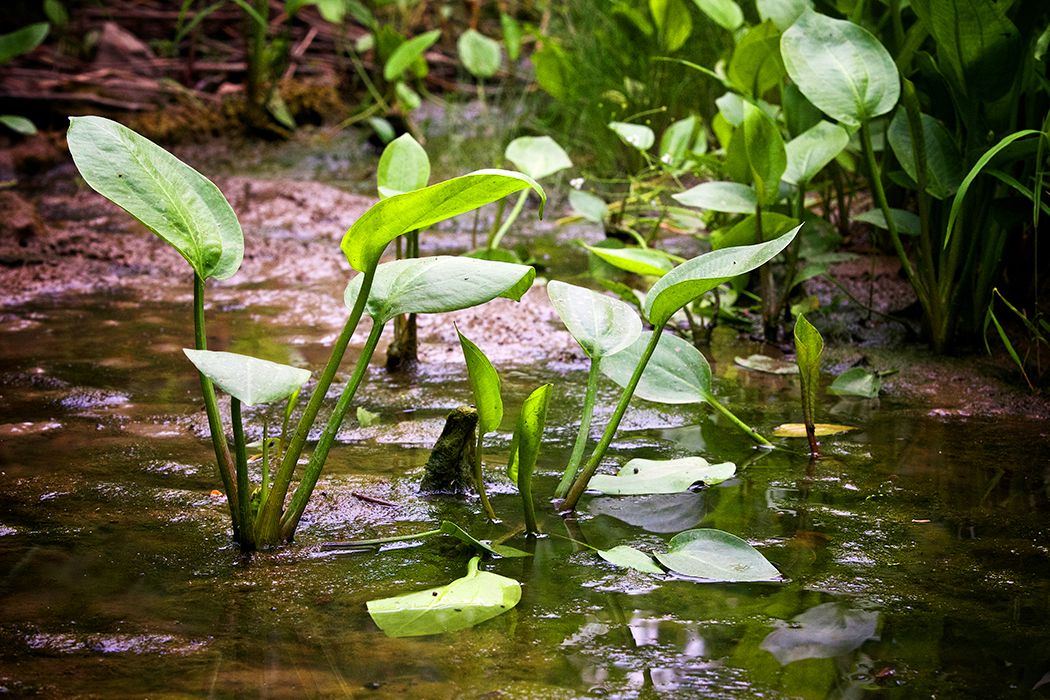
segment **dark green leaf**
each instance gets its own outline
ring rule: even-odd
[[[779,183],[787,167],[787,158],[785,146],[776,123],[761,109],[749,103],[745,103],[742,130],[735,138],[743,137],[750,172],[757,198],[762,205],[772,205],[779,197]]]
[[[782,58],[779,45],[781,33],[772,22],[765,22],[749,30],[739,41],[730,60],[727,73],[730,81],[742,94],[757,98],[762,97],[767,92],[781,83],[785,74],[784,62]]]

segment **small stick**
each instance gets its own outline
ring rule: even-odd
[[[371,503],[388,507],[399,507],[399,504],[364,494],[355,491],[351,491],[351,496],[355,497],[361,500]]]

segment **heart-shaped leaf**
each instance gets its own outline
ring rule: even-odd
[[[378,627],[390,637],[403,637],[420,636],[452,632],[468,628],[495,617],[514,607],[520,601],[521,587],[517,581],[495,574],[478,570],[479,557],[474,557],[469,561],[467,575],[443,586],[383,599],[373,600],[366,603],[369,614]]]
[[[406,133],[389,143],[382,153],[377,169],[377,188],[381,199],[426,187],[430,174],[430,162],[425,150],[411,135]]]
[[[758,202],[755,191],[751,186],[733,182],[715,181],[700,184],[684,192],[673,195],[671,197],[684,205],[718,212],[750,214],[755,212]]]
[[[651,289],[647,295],[644,308],[645,314],[654,327],[661,328],[673,314],[690,302],[726,281],[757,268],[777,255],[793,240],[801,225],[791,231],[773,240],[758,244],[721,249],[694,258],[680,265],[662,277]]]
[[[201,278],[227,279],[238,270],[243,256],[243,235],[237,218],[224,196],[212,182],[158,145],[114,121],[99,117],[70,117],[68,143],[74,162],[87,184],[99,193],[122,208],[178,251]]]
[[[478,171],[417,190],[389,197],[372,206],[351,227],[342,238],[341,247],[354,270],[365,271],[376,262],[390,241],[405,233],[422,229],[501,199],[507,195],[530,187],[541,197],[540,216],[546,201],[546,194],[537,182],[526,175],[510,171],[492,169]]]
[[[468,370],[468,378],[472,391],[478,416],[478,432],[482,435],[497,429],[502,421],[504,411],[501,393],[501,380],[495,369],[485,354],[471,341],[456,329]]]
[[[500,296],[517,300],[528,290],[535,276],[535,269],[529,266],[455,256],[436,256],[392,261],[378,265],[365,311],[378,323],[385,323],[399,314],[414,313],[440,313],[463,309],[478,305]],[[349,282],[344,294],[344,301],[348,308],[353,308],[360,290],[363,276],[359,274]]]
[[[713,465],[701,457],[688,457],[668,460],[631,459],[614,476],[598,474],[589,480],[588,488],[599,491],[607,495],[641,495],[685,492],[698,483],[713,485],[731,478],[737,472],[734,463],[726,462]]]
[[[787,167],[782,178],[787,182],[797,185],[809,182],[849,144],[849,134],[841,126],[822,120],[786,144]]]
[[[640,572],[661,575],[666,573],[656,565],[651,555],[632,547],[625,545],[620,545],[607,550],[595,549],[596,553],[604,560],[619,567],[632,569]]]
[[[539,137],[520,137],[514,140],[507,146],[504,155],[517,169],[536,180],[541,179],[573,166],[572,162],[568,155],[560,145],[549,136]]]
[[[658,561],[673,572],[714,582],[753,582],[782,580],[780,573],[765,557],[743,539],[724,531],[704,528],[685,531],[674,536],[669,543],[668,552],[655,554]]]
[[[231,396],[250,406],[284,399],[296,392],[309,379],[311,371],[235,353],[188,349],[182,350],[198,370]]]
[[[634,396],[651,401],[668,404],[703,403],[710,392],[711,380],[711,368],[701,352],[686,340],[668,333],[662,333],[656,348],[646,367],[634,392]],[[604,358],[599,365],[601,372],[621,386],[627,386],[635,369],[652,338],[653,331],[645,331],[629,346],[619,352]]]
[[[592,360],[596,360],[624,349],[636,340],[642,331],[641,321],[634,309],[624,302],[588,289],[553,280],[547,284],[547,293],[555,310],[569,331]]]

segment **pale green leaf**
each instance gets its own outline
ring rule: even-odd
[[[499,43],[473,29],[467,29],[459,38],[457,42],[457,49],[460,60],[466,69],[477,78],[489,78],[496,74],[502,62],[502,57]]]
[[[686,491],[697,484],[714,485],[731,478],[736,472],[736,466],[730,462],[711,464],[700,456],[667,460],[631,459],[614,475],[595,474],[588,483],[588,488],[609,495],[640,495],[676,493]]]
[[[500,23],[503,36],[504,46],[506,50],[508,59],[511,63],[516,63],[520,57],[523,40],[523,33],[520,24],[509,14],[501,12],[500,17]]]
[[[840,126],[822,120],[786,144],[787,164],[783,179],[792,184],[799,185],[809,182],[849,144],[849,134]]]
[[[687,159],[690,154],[690,150],[694,140],[694,135],[697,131],[699,122],[698,117],[691,116],[673,123],[662,133],[658,151],[659,158],[662,163],[673,168],[680,167]]]
[[[657,566],[650,555],[635,548],[625,545],[620,545],[607,550],[595,549],[596,553],[603,559],[616,566],[635,570],[644,573],[661,575],[665,572]]]
[[[536,180],[541,179],[565,169],[572,167],[572,162],[567,154],[561,146],[549,136],[539,137],[520,137],[512,141],[507,147],[504,155],[517,169]]]
[[[596,360],[619,351],[633,343],[642,332],[641,320],[633,308],[624,302],[589,289],[553,280],[547,284],[547,293],[552,305],[566,327],[590,359]]]
[[[482,435],[497,429],[503,418],[503,403],[501,393],[501,381],[497,372],[485,354],[471,341],[456,329],[468,371],[468,379],[471,387],[478,416],[478,432]]]
[[[684,192],[673,195],[671,197],[684,205],[718,212],[752,214],[756,209],[758,202],[755,190],[750,186],[733,182],[716,181],[702,183]]]
[[[608,127],[616,133],[624,143],[640,151],[646,151],[651,148],[655,141],[655,135],[651,128],[643,125],[615,121],[609,123]]]
[[[686,340],[669,333],[662,333],[655,350],[646,366],[633,395],[645,400],[668,404],[688,404],[705,402],[711,388],[711,369],[704,355]],[[626,387],[645,350],[652,339],[653,331],[645,331],[629,346],[619,352],[603,358],[599,365],[601,372],[622,387]]]
[[[309,379],[311,372],[307,370],[235,353],[188,349],[182,350],[197,369],[227,393],[249,406],[285,399],[295,393]]]
[[[658,561],[673,572],[687,576],[715,582],[743,582],[778,581],[782,580],[780,573],[764,556],[744,540],[729,533],[714,529],[694,529],[680,533],[671,539],[668,552],[655,554]]]
[[[418,61],[431,46],[437,41],[441,34],[441,30],[432,30],[403,42],[394,50],[385,63],[383,72],[384,78],[387,82],[392,82],[402,77],[406,70]]]
[[[389,143],[385,148],[380,158],[377,169],[377,188],[381,199],[426,187],[430,176],[430,162],[425,150],[411,135],[406,133]]]

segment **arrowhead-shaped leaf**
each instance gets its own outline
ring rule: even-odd
[[[536,180],[541,179],[573,166],[572,161],[564,150],[558,143],[548,136],[539,137],[520,137],[512,141],[507,147],[504,155],[517,169]]]
[[[553,280],[547,284],[547,293],[554,308],[569,331],[592,360],[596,360],[624,349],[636,340],[642,331],[641,321],[634,309],[624,302],[588,289]]]
[[[202,350],[184,349],[183,351],[198,370],[231,396],[250,406],[284,399],[296,392],[309,379],[311,371],[235,353]]]

